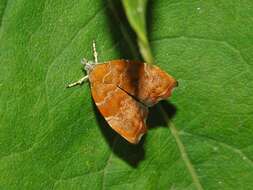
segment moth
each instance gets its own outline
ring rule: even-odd
[[[71,87],[82,84],[86,81],[89,81],[92,95],[95,104],[102,115],[110,126],[118,133],[130,143],[137,144],[141,138],[147,131],[146,121],[148,114],[148,107],[152,106],[162,100],[167,98],[171,95],[173,88],[177,86],[177,81],[171,76],[156,66],[139,61],[121,60],[114,60],[101,63],[98,62],[98,56],[95,45],[93,40],[93,48],[94,62],[83,59],[84,68],[88,74],[76,82],[68,85],[67,87]]]

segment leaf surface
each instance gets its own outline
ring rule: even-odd
[[[12,1],[0,1],[0,62],[1,66],[0,75],[0,189],[244,189],[251,189],[253,185],[253,116],[253,76],[252,72],[253,56],[253,22],[253,3],[249,0],[241,1],[165,1],[148,1],[147,20],[149,38],[156,64],[179,80],[179,87],[175,90],[171,99],[161,103],[171,121],[166,123],[158,107],[152,108],[148,124],[152,127],[141,143],[137,146],[129,145],[111,129],[100,115],[92,102],[88,85],[69,89],[64,88],[68,83],[82,76],[80,61],[82,57],[92,59],[91,43],[95,38],[100,61],[122,58],[133,58],[136,48],[134,44],[135,39],[122,15],[122,5],[109,1]]]

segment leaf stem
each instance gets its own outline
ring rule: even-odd
[[[183,161],[184,161],[189,172],[195,185],[198,190],[203,190],[203,188],[200,182],[194,167],[191,162],[184,145],[181,140],[179,135],[178,131],[174,125],[169,119],[165,111],[161,105],[159,103],[158,107],[160,111],[161,112],[163,117],[173,136],[174,137],[179,150]]]
[[[137,35],[139,48],[142,56],[145,61],[146,62],[152,64],[154,63],[154,59],[151,50],[149,42],[147,37],[146,22],[146,14],[147,0],[140,0],[136,1],[128,0],[123,0],[122,2],[125,10],[126,15],[131,26]]]

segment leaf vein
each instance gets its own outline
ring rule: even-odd
[[[167,125],[171,131],[172,134],[175,140],[182,158],[183,162],[184,161],[187,168],[192,178],[193,182],[198,190],[203,190],[203,188],[200,182],[199,177],[196,172],[194,167],[193,164],[192,164],[184,145],[181,140],[178,132],[176,128],[172,122],[170,122],[165,112],[161,106],[159,105],[160,110],[165,120],[167,121]]]
[[[212,141],[217,143],[228,149],[229,149],[241,156],[242,159],[247,161],[249,164],[253,166],[253,160],[252,160],[239,149],[235,147],[224,142],[222,142],[214,138],[203,135],[194,134],[187,131],[181,131],[180,133],[184,135],[188,135],[197,137],[201,138],[205,138]]]

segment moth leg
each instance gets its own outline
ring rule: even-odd
[[[67,88],[69,88],[79,85],[81,85],[88,80],[88,75],[85,76],[77,81],[68,85],[67,84]]]
[[[96,50],[96,45],[94,39],[93,42],[93,54],[95,62],[96,63],[98,63],[98,54]]]

